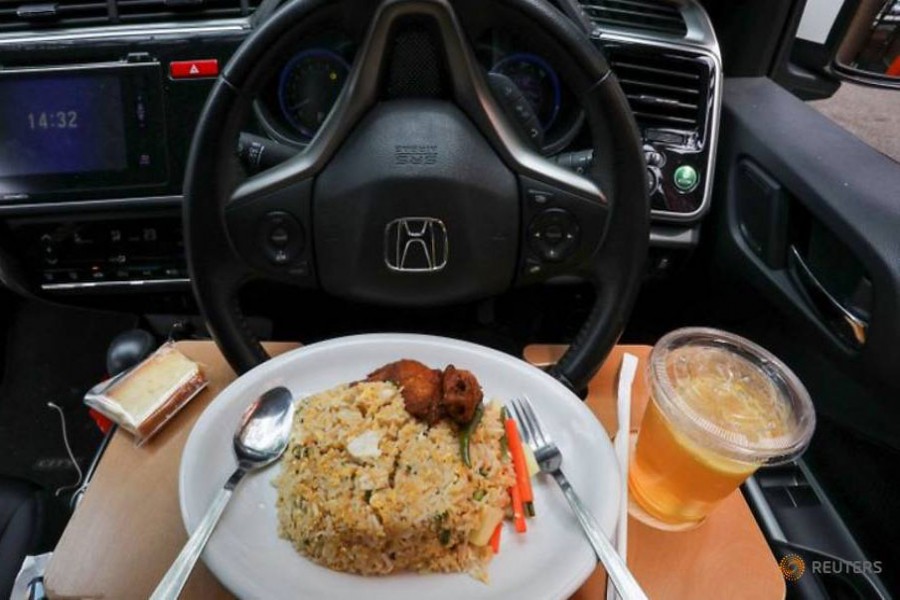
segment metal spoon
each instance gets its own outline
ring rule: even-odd
[[[177,599],[191,572],[238,484],[247,473],[269,465],[283,454],[288,445],[293,418],[294,407],[292,394],[285,387],[277,387],[266,392],[246,409],[234,437],[234,450],[238,463],[238,467],[215,497],[203,518],[151,596],[150,600],[173,600]]]

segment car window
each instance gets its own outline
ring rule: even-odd
[[[831,98],[809,102],[811,106],[868,144],[894,160],[900,163],[900,113],[897,109],[900,104],[900,91],[879,89],[844,81],[836,93]]]
[[[806,5],[797,29],[795,48],[835,47],[834,56],[826,69],[843,80],[830,98],[810,101],[810,105],[860,139],[900,163],[900,86],[900,0],[864,0],[849,7],[843,0],[810,0]],[[870,83],[874,82],[884,87],[876,87]]]

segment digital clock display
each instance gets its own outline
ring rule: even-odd
[[[3,80],[0,84],[0,178],[48,174],[66,174],[119,171],[128,167],[121,80],[117,77],[102,75],[80,76],[64,74],[43,74],[38,77]]]

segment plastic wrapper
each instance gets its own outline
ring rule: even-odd
[[[173,344],[166,343],[131,370],[111,381],[109,385],[85,396],[85,403],[119,425],[123,429],[134,434],[136,443],[140,445],[150,439],[182,408],[207,385],[207,380],[200,365],[191,360],[177,350]]]

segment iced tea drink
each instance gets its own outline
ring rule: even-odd
[[[710,329],[690,328],[675,331],[662,338],[651,352],[648,369],[651,399],[643,418],[632,463],[629,470],[629,491],[632,499],[644,512],[661,525],[684,526],[700,523],[719,501],[731,493],[760,466],[793,460],[806,448],[815,426],[815,415],[807,392],[794,374],[781,362],[761,347],[735,335]]]

